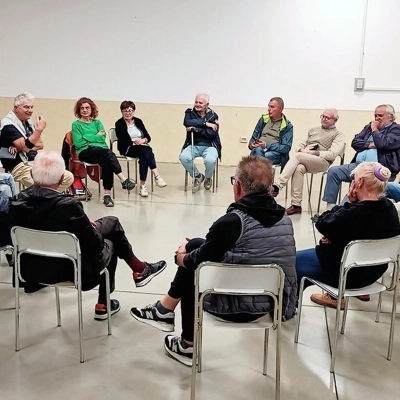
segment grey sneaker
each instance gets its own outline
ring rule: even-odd
[[[156,184],[159,188],[163,188],[167,186],[167,184],[164,180],[159,174],[155,179]]]
[[[129,191],[134,189],[136,185],[136,182],[132,180],[129,179],[125,179],[122,183],[122,188]]]
[[[134,278],[134,280],[136,287],[140,287],[144,286],[151,281],[151,280],[165,269],[167,265],[166,261],[162,260],[161,261],[154,263],[149,263],[145,262],[146,266],[140,278],[135,279],[135,276]],[[133,273],[133,277],[134,276],[137,273]]]
[[[195,176],[193,187],[193,192],[196,192],[200,190],[202,182],[205,180],[205,176],[203,174],[199,174],[196,178]]]
[[[105,195],[103,198],[103,204],[107,207],[114,207],[114,203],[110,195]]]
[[[210,190],[212,186],[212,178],[205,178],[204,185],[205,190]]]

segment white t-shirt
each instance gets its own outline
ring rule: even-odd
[[[142,132],[133,124],[134,125],[127,126],[128,132],[130,136],[132,141],[142,138]]]

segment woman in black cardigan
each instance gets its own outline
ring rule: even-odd
[[[155,178],[156,185],[161,188],[168,185],[158,173],[154,154],[151,147],[147,144],[152,140],[144,125],[142,120],[133,116],[136,109],[135,104],[131,101],[123,101],[120,106],[122,118],[115,122],[116,135],[118,139],[118,150],[120,154],[129,157],[139,157],[139,163],[140,187],[139,195],[143,197],[148,197],[148,192],[146,184],[147,173],[149,167]]]

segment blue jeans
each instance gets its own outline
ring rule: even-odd
[[[266,150],[259,147],[257,147],[252,150],[251,151],[250,155],[261,156],[267,158],[274,165],[279,165],[281,162],[281,155],[279,152]]]
[[[400,200],[400,184],[398,183],[393,182],[389,182],[387,186],[386,192],[386,196],[391,199],[396,200],[394,201],[399,202]]]
[[[191,144],[189,146],[183,149],[179,157],[180,161],[190,175],[196,177],[200,174],[196,166],[193,161],[195,157],[201,157],[204,159],[205,169],[205,178],[212,178],[218,157],[218,153],[215,147],[209,146],[193,146],[193,152]]]
[[[328,169],[327,180],[324,192],[323,201],[335,204],[337,201],[337,199],[340,188],[342,182],[351,182],[352,178],[351,173],[357,165],[357,163],[352,163],[339,166],[334,166]]]
[[[16,195],[16,190],[15,183],[14,179],[12,175],[7,173],[0,173],[0,191],[5,193],[8,197],[11,197]]]
[[[324,271],[321,266],[318,259],[315,248],[302,250],[296,252],[296,271],[298,283],[298,287],[300,288],[300,284],[302,277],[306,276],[312,279],[318,280],[323,282],[325,277]],[[313,284],[309,282],[309,281],[305,281],[304,288]]]

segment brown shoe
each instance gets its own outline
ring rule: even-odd
[[[329,295],[329,294],[326,293],[322,294],[314,294],[310,296],[311,301],[319,305],[320,305],[336,309],[337,307],[337,300],[333,298]],[[341,304],[341,310],[344,310],[345,305],[345,301],[346,300],[342,299]]]
[[[364,302],[369,302],[370,300],[370,295],[368,294],[364,294],[366,295],[362,295],[356,296],[356,298]]]
[[[289,215],[297,214],[302,213],[302,208],[301,206],[297,206],[291,205],[290,207],[286,209],[286,214]]]

